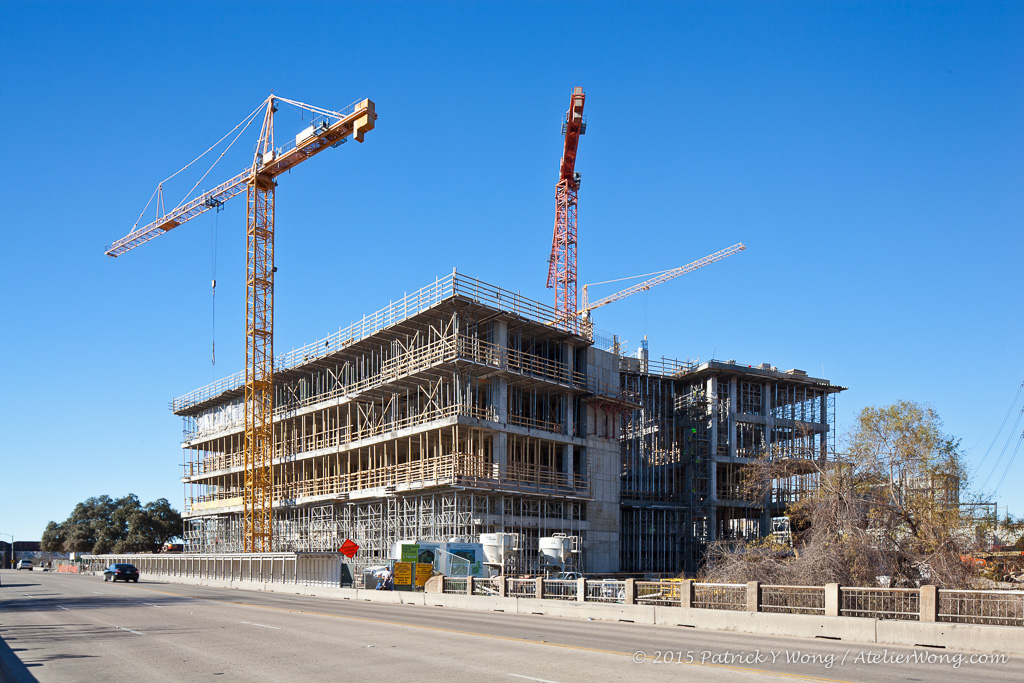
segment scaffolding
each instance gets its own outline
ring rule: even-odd
[[[617,386],[601,386],[588,379],[585,351],[591,339],[555,320],[551,308],[455,273],[375,315],[289,358],[275,374],[275,410],[272,436],[275,549],[283,551],[315,551],[337,548],[347,537],[361,546],[356,565],[371,566],[386,561],[395,540],[472,540],[487,532],[519,533],[522,543],[513,564],[519,571],[538,571],[538,538],[558,532],[583,537],[588,530],[586,505],[593,500],[584,400],[599,396],[614,402],[622,392]],[[231,552],[239,550],[238,518],[244,487],[242,398],[237,381],[228,379],[196,391],[172,403],[183,419],[186,543],[192,552]]]
[[[455,272],[326,338],[277,358],[272,448],[275,551],[314,552],[338,548],[348,538],[360,545],[356,568],[384,564],[397,540],[476,541],[482,533],[516,533],[521,540],[511,562],[514,573],[539,572],[539,538],[559,533],[584,539],[578,569],[673,574],[697,571],[709,542],[770,536],[790,505],[815,487],[814,464],[834,449],[835,395],[845,389],[799,371],[718,361],[649,360],[645,347],[636,359],[593,347],[591,328],[568,325],[551,308]],[[236,375],[192,392],[171,404],[183,420],[186,544],[192,552],[242,552],[240,517],[244,490],[244,423],[242,377]],[[788,474],[755,495],[744,484],[750,465],[766,459],[788,463]]]
[[[825,459],[834,448],[835,395],[845,389],[797,370],[782,372],[766,364],[756,367],[718,361],[697,364],[663,359],[658,362],[623,357],[619,363],[623,386],[636,394],[641,407],[627,416],[622,429],[621,526],[621,561],[623,571],[693,572],[701,565],[708,543],[721,540],[748,540],[772,534],[788,507],[812,490],[816,483],[813,467],[790,466],[790,476],[774,478],[764,495],[746,484],[750,465],[762,459],[791,462]]]

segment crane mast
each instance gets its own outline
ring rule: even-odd
[[[547,283],[547,288],[555,288],[555,308],[566,325],[572,325],[577,319],[578,302],[577,285],[577,195],[580,183],[580,174],[574,170],[579,138],[586,130],[586,123],[583,117],[585,95],[582,87],[574,87],[569,107],[562,125],[564,145],[556,188],[556,211]]]
[[[274,393],[273,384],[273,323],[274,301],[274,216],[275,182],[273,176],[261,170],[263,158],[274,154],[273,119],[276,109],[272,96],[268,101],[263,128],[247,187],[246,264],[246,338],[244,472],[243,505],[245,537],[245,552],[271,552],[273,548],[272,519],[273,476],[272,471]]]
[[[245,552],[269,552],[273,550],[272,508],[273,480],[272,471],[274,391],[273,339],[274,283],[274,212],[276,177],[323,150],[344,143],[350,136],[362,143],[364,134],[373,129],[376,116],[374,103],[367,98],[339,113],[270,95],[264,102],[263,124],[253,163],[248,170],[187,202],[140,228],[136,227],[105,251],[108,256],[117,257],[177,227],[245,190],[247,198],[246,241],[246,337],[243,509]],[[298,106],[319,115],[313,122],[282,150],[274,144],[274,116],[279,101]]]

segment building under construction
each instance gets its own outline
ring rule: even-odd
[[[838,386],[798,371],[714,361],[701,364],[648,360],[645,347],[634,357],[595,347],[590,323],[514,293],[454,272],[353,325],[275,359],[272,458],[274,549],[290,551],[334,550],[347,538],[360,545],[358,565],[382,564],[396,540],[476,540],[482,532],[510,532],[520,537],[512,569],[525,572],[538,571],[538,539],[558,533],[580,538],[577,566],[587,572],[676,572],[695,569],[708,541],[765,535],[788,504],[814,484],[809,473],[782,478],[755,500],[742,487],[744,466],[762,458],[819,459],[828,455]],[[186,549],[193,552],[240,552],[243,548],[244,438],[244,374],[239,373],[174,400],[173,411],[184,418]]]

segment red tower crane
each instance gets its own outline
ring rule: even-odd
[[[574,87],[569,107],[562,125],[562,132],[564,136],[564,147],[560,165],[559,178],[556,188],[556,212],[547,283],[547,288],[555,288],[555,308],[566,325],[573,326],[577,324],[578,299],[577,288],[577,195],[580,184],[580,174],[574,170],[579,139],[586,131],[586,123],[583,117],[585,95],[582,87]]]

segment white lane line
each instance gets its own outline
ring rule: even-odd
[[[528,680],[532,681],[536,681],[540,683],[556,683],[556,682],[545,679],[536,678],[518,674],[512,673],[508,673],[509,676]]]
[[[144,605],[156,607],[160,607],[162,606],[152,603],[143,603]]]
[[[22,594],[25,596],[30,598],[35,599],[35,596],[33,596],[29,594]]]
[[[122,630],[136,635],[143,636],[144,634],[140,632],[124,627],[119,626],[115,626],[116,629]]]
[[[66,607],[58,605],[58,608],[66,611],[70,611],[70,609]]]
[[[104,595],[104,593],[96,591],[93,591],[94,594],[100,595]]]
[[[239,623],[249,625],[276,630],[280,630],[280,627],[276,627],[257,623],[243,621]]]

